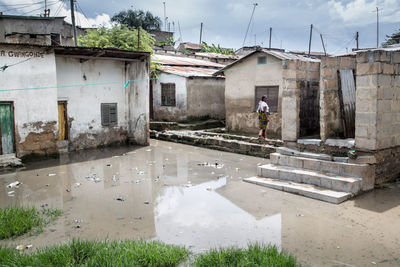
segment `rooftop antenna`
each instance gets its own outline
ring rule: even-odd
[[[256,6],[258,6],[258,3],[254,3],[253,5],[253,9],[250,19],[246,32],[244,39],[243,44],[242,46],[244,47],[248,32],[250,27],[251,21],[252,21]]]

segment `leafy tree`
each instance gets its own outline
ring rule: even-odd
[[[152,30],[159,30],[161,29],[161,25],[162,23],[160,18],[156,16],[155,16],[150,12],[149,11],[145,12],[141,10],[132,10],[130,9],[126,11],[122,11],[114,15],[111,19],[111,21],[121,24],[127,25],[130,28],[136,28],[141,27],[145,30],[147,31]]]
[[[163,41],[157,42],[157,45],[160,46],[173,46],[175,45],[175,41],[174,41],[173,37],[167,37],[166,36],[165,41]]]
[[[382,43],[382,46],[386,46],[396,44],[400,44],[400,30],[398,30],[398,31],[390,35],[386,35],[386,39],[384,43]]]
[[[92,47],[107,48],[112,47],[121,49],[126,50],[144,51],[149,52],[153,52],[153,48],[155,40],[149,33],[142,29],[140,31],[140,45],[138,48],[138,30],[133,28],[131,29],[124,25],[119,25],[109,29],[103,27],[96,29],[88,29],[85,36],[80,36],[78,43],[82,46]]]
[[[140,28],[140,44],[138,48],[138,30],[131,27],[131,29],[124,25],[119,25],[109,29],[103,27],[96,29],[90,29],[86,30],[86,35],[82,36],[78,39],[78,43],[82,46],[90,47],[109,48],[117,48],[125,50],[140,51],[150,52],[153,53],[153,49],[155,41],[153,37],[148,33],[144,30]],[[157,64],[152,61],[151,62],[150,68],[153,76],[157,77]]]
[[[235,54],[233,50],[231,49],[227,49],[221,48],[219,44],[217,46],[214,44],[213,43],[210,47],[206,42],[203,41],[202,43],[203,47],[202,46],[201,52],[207,52],[221,54],[229,55],[233,55]]]

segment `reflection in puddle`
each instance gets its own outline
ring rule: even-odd
[[[189,188],[173,187],[165,189],[161,195],[157,198],[156,215],[155,222],[157,234],[157,238],[165,242],[169,242],[174,244],[190,246],[193,250],[198,251],[204,250],[212,247],[237,245],[238,246],[245,246],[251,241],[256,241],[273,244],[281,246],[281,215],[279,214],[264,218],[258,221],[251,215],[241,209],[228,200],[218,194],[215,190],[226,185],[227,179],[225,177],[215,181],[206,182]]]

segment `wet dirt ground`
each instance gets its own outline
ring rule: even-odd
[[[41,234],[33,236],[27,235],[13,239],[0,241],[0,245],[13,247],[20,244],[32,244],[35,248],[65,242],[74,238],[95,240],[134,239],[139,238],[160,240],[166,243],[184,245],[196,253],[218,246],[245,246],[249,242],[261,242],[275,244],[294,254],[301,263],[312,266],[400,266],[400,185],[393,184],[383,189],[377,189],[339,205],[335,205],[242,182],[242,178],[256,175],[256,165],[267,164],[269,160],[172,143],[152,140],[149,147],[128,147],[70,153],[57,159],[30,163],[25,170],[0,174],[0,207],[15,205],[60,208],[65,213],[54,223],[47,226]],[[18,189],[10,189],[5,186],[15,181],[22,182]],[[7,195],[10,190],[16,191],[14,196]]]

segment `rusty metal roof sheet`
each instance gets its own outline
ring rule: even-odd
[[[224,65],[204,60],[197,59],[186,57],[178,57],[166,55],[152,55],[152,60],[157,63],[164,65],[177,66],[185,66],[202,67],[224,68]]]
[[[185,77],[205,77],[216,78],[216,77],[212,75],[218,70],[214,68],[203,68],[187,66],[164,66],[166,65],[158,67],[158,70],[171,74],[172,74]]]
[[[189,43],[189,42],[187,43],[183,43],[181,44],[185,47],[183,48],[195,50],[199,50],[204,46],[201,44],[193,43]]]
[[[197,56],[201,56],[210,58],[223,59],[232,59],[236,60],[240,58],[242,56],[236,55],[228,55],[215,53],[203,52],[196,52],[195,55]]]

